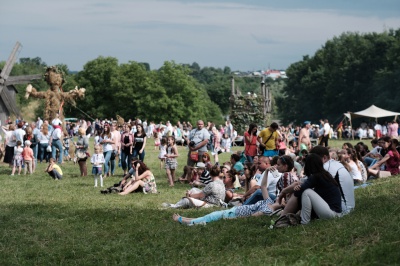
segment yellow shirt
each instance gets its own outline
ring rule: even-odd
[[[266,148],[264,149],[269,150],[275,150],[276,148],[276,142],[278,138],[278,134],[277,131],[273,131],[272,133],[269,128],[265,128],[259,133],[258,137],[261,137],[262,139],[262,143],[265,144]],[[268,138],[268,142],[266,143],[265,143],[267,140]]]
[[[53,167],[53,169],[57,171],[62,177],[63,173],[61,169],[58,165],[54,164]]]

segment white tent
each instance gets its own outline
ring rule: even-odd
[[[357,112],[350,112],[346,114],[345,114],[348,118],[367,117],[377,118],[384,117],[395,116],[400,115],[400,113],[389,111],[378,107],[374,105],[371,105],[370,107],[364,110]]]
[[[378,107],[374,105],[371,105],[370,107],[364,110],[357,112],[348,112],[343,114],[350,120],[350,126],[352,122],[351,120],[354,118],[363,117],[369,117],[377,119],[377,118],[384,117],[394,116],[396,120],[396,115],[400,115],[400,113],[389,111]],[[353,138],[354,140],[354,135]]]

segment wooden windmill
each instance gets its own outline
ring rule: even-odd
[[[15,63],[22,46],[19,42],[17,42],[11,54],[6,63],[1,71],[0,76],[0,121],[4,122],[7,118],[9,116],[12,114],[19,116],[20,112],[16,104],[15,95],[17,91],[14,85],[19,84],[24,84],[28,83],[33,80],[42,79],[42,74],[34,75],[14,76],[10,76],[11,71]]]

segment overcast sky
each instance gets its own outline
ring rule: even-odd
[[[394,0],[339,0],[331,1],[291,0],[287,1],[251,0],[247,1],[227,0],[212,1],[202,0],[173,1],[135,0],[52,0],[2,0],[0,7],[0,61],[6,61],[17,40],[24,46],[18,57],[39,57],[49,65],[62,63],[67,65],[70,70],[82,70],[85,63],[100,56],[110,56],[118,58],[121,64],[129,61],[148,62],[152,69],[157,69],[166,61],[173,60],[178,63],[191,63],[196,62],[202,67],[208,66],[221,67],[229,66],[233,70],[286,69],[290,64],[302,60],[303,55],[312,55],[328,40],[345,32],[382,32],[386,29],[400,28],[400,0]]]

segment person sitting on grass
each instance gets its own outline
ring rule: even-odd
[[[58,180],[62,179],[63,173],[60,167],[55,163],[55,159],[53,157],[49,159],[49,165],[46,167],[45,172],[49,174],[54,180]]]
[[[368,173],[371,175],[375,177],[380,177],[380,169],[382,165],[385,165],[385,171],[387,175],[397,175],[400,173],[399,169],[400,163],[400,155],[396,148],[397,147],[399,143],[397,139],[391,139],[388,151],[384,157],[368,169]]]
[[[204,187],[209,183],[212,181],[210,175],[209,171],[206,169],[206,165],[202,162],[198,162],[196,165],[195,169],[197,170],[197,175],[199,179],[197,180],[195,180],[190,184],[194,187]]]
[[[163,203],[163,207],[176,208],[190,208],[194,207],[201,208],[206,208],[216,206],[221,206],[221,204],[225,199],[225,185],[219,175],[220,173],[220,166],[211,166],[210,174],[212,181],[205,186],[203,190],[197,188],[193,188],[187,191],[185,196],[179,201],[175,204]]]
[[[157,189],[155,179],[153,174],[147,166],[146,164],[145,164],[141,161],[137,161],[136,163],[132,165],[132,167],[135,171],[135,176],[128,182],[126,186],[124,186],[123,191],[118,195],[126,195],[136,190],[140,187],[143,189],[143,193],[145,194],[150,193],[157,193]]]
[[[318,218],[325,219],[340,217],[342,212],[342,197],[339,184],[328,171],[324,169],[322,158],[318,154],[310,153],[307,157],[305,162],[304,173],[307,178],[303,183],[294,183],[282,190],[276,203],[281,203],[285,196],[290,193],[293,193],[293,195],[286,204],[285,208],[281,213],[281,217],[288,214],[297,212],[300,203],[301,209],[300,217],[301,224],[308,224],[311,220],[312,210]]]
[[[99,191],[103,194],[106,194],[114,192],[122,192],[127,185],[132,183],[130,181],[135,177],[136,171],[137,170],[132,167],[137,163],[138,159],[136,158],[132,158],[131,161],[131,165],[127,174],[124,175],[122,180],[121,181],[106,189]]]
[[[265,172],[262,181],[261,185],[261,189],[264,200],[259,201],[252,205],[245,205],[234,207],[230,209],[220,211],[216,211],[202,217],[196,218],[191,218],[183,217],[178,214],[173,215],[173,220],[182,224],[189,225],[204,224],[226,218],[234,219],[232,218],[266,215],[270,215],[274,213],[278,209],[282,208],[282,205],[273,201],[269,196],[267,187],[268,181],[268,174],[271,170],[273,173],[276,169],[280,172],[290,172],[287,165],[282,164],[278,163],[275,167],[269,167]]]

